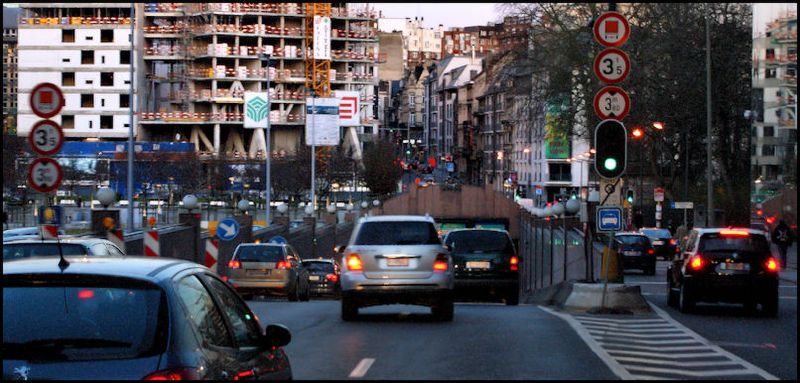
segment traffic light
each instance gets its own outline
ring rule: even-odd
[[[594,145],[596,150],[595,167],[596,172],[602,177],[612,179],[620,177],[624,172],[626,167],[627,145],[627,133],[625,127],[621,122],[614,120],[604,120],[595,128]]]
[[[633,204],[634,200],[634,191],[632,190],[627,190],[626,197],[626,199],[629,204]]]

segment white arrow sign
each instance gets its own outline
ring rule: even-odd
[[[231,225],[231,226],[223,224],[218,224],[219,228],[225,231],[225,235],[223,236],[228,237],[233,236],[236,231],[235,227]]]

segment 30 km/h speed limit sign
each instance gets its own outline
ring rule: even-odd
[[[47,193],[55,190],[60,186],[63,176],[63,172],[61,167],[58,162],[50,158],[38,158],[33,160],[28,169],[27,180],[29,185],[38,192]]]
[[[28,141],[35,152],[41,155],[48,156],[55,154],[60,150],[64,142],[64,136],[61,127],[56,123],[50,120],[42,120],[35,124],[28,136]]]
[[[602,120],[611,119],[620,121],[629,114],[630,106],[630,98],[624,90],[615,86],[607,86],[600,90],[594,97],[594,108],[597,116]]]
[[[65,102],[63,94],[61,90],[57,85],[50,83],[42,83],[35,86],[31,92],[29,101],[32,111],[38,116],[44,118],[49,118],[58,114],[64,106]]]
[[[618,83],[626,79],[630,70],[630,61],[628,55],[619,49],[613,48],[607,48],[601,52],[595,57],[594,64],[594,72],[598,79],[605,83],[610,84]]]

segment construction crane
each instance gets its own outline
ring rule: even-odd
[[[305,36],[306,47],[305,64],[305,85],[308,92],[319,97],[330,97],[330,68],[331,64],[330,60],[324,60],[315,58],[313,54],[314,38],[314,20],[315,16],[321,16],[330,18],[332,14],[331,7],[331,3],[305,3],[306,11]]]

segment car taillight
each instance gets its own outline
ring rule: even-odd
[[[90,299],[94,297],[94,295],[95,295],[93,290],[80,290],[78,293],[78,298],[81,299]]]
[[[353,253],[348,256],[347,261],[347,266],[349,271],[363,271],[363,266],[360,258],[358,254]]]
[[[695,255],[690,258],[689,262],[690,266],[693,270],[699,270],[703,268],[705,264],[705,262],[703,258],[699,255]]]
[[[672,245],[676,245],[676,240],[674,239],[670,239],[670,244]]]
[[[279,261],[276,265],[276,269],[291,269],[291,263],[287,261]]]
[[[777,272],[779,269],[780,264],[779,263],[774,257],[769,257],[765,262],[765,269],[771,272]]]
[[[335,274],[327,274],[325,278],[330,281],[332,282],[336,282],[338,280],[338,276]]]
[[[228,264],[228,268],[235,269],[240,269],[241,267],[241,263],[237,260],[230,260]]]
[[[510,270],[513,271],[518,271],[518,266],[519,260],[517,256],[512,256],[510,259]]]
[[[747,231],[739,230],[721,230],[720,233],[723,236],[749,236],[749,234]]]
[[[653,255],[655,253],[654,249],[648,249],[647,254],[649,255]]]
[[[435,271],[442,272],[447,270],[448,268],[447,254],[438,254],[435,261],[433,265],[433,270]]]
[[[163,370],[152,373],[144,377],[143,380],[195,380],[199,379],[199,377],[195,370],[190,368],[175,368],[171,369]]]

